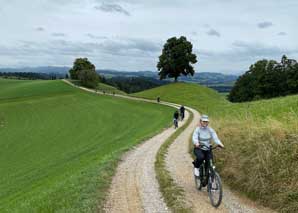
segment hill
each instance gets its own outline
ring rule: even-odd
[[[60,81],[21,81],[0,79],[0,174],[0,212],[94,212],[100,206],[116,166],[117,161],[123,152],[168,125],[171,120],[172,109],[160,105],[137,102],[109,96],[100,96],[81,91]]]
[[[217,131],[226,148],[220,152],[216,152],[216,163],[224,179],[231,187],[244,193],[253,199],[258,200],[266,206],[269,206],[283,212],[296,212],[298,208],[297,200],[298,190],[298,170],[292,168],[298,168],[297,154],[298,152],[298,145],[297,141],[298,133],[298,121],[297,117],[298,111],[298,97],[297,95],[260,101],[234,104],[227,101],[221,96],[211,89],[194,84],[174,83],[160,87],[134,94],[135,96],[155,99],[159,95],[163,101],[169,101],[182,104],[193,107],[200,112],[209,114],[211,118],[211,124]]]

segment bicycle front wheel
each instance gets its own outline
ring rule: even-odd
[[[215,171],[213,175],[210,175],[208,183],[208,193],[212,206],[216,208],[220,206],[222,200],[223,194],[221,179],[218,173],[216,172]]]

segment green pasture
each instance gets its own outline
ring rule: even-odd
[[[101,96],[81,91],[61,81],[42,81],[6,80],[0,79],[0,197],[0,212],[94,212],[98,208],[100,209],[117,162],[122,153],[136,144],[153,135],[171,122],[172,109],[159,105],[134,101],[108,96]]]

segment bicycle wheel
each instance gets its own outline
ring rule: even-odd
[[[220,206],[222,199],[223,193],[221,181],[219,174],[216,172],[215,171],[213,175],[210,175],[208,183],[208,195],[210,199],[212,206],[216,208]]]

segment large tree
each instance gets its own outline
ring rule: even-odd
[[[69,71],[71,79],[79,80],[78,79],[78,75],[79,71],[84,70],[91,70],[95,72],[95,66],[87,59],[89,58],[78,58],[74,61],[73,66]]]
[[[192,46],[191,42],[187,41],[186,37],[182,36],[179,38],[173,37],[167,40],[163,48],[162,53],[159,57],[159,61],[157,67],[159,72],[160,80],[164,79],[168,77],[173,78],[177,81],[177,78],[182,75],[194,75],[194,69],[192,65],[197,62],[197,57],[192,51],[193,46]]]
[[[72,79],[80,80],[81,84],[84,86],[92,88],[96,88],[98,83],[100,79],[100,76],[96,73],[95,68],[95,66],[86,58],[77,58],[74,63],[73,67],[69,72],[71,76],[71,80]]]

